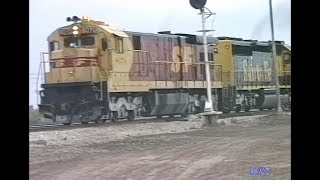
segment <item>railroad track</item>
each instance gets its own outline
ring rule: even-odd
[[[93,127],[106,126],[125,124],[136,123],[160,122],[181,121],[187,121],[189,117],[165,117],[161,118],[151,117],[139,117],[132,121],[129,121],[125,119],[120,119],[116,122],[112,122],[108,120],[104,123],[100,123],[90,122],[88,124],[74,123],[70,125],[56,124],[36,125],[29,126],[29,132],[45,131],[56,130],[68,129],[83,128]],[[261,115],[268,114],[276,112],[276,110],[267,110],[263,111],[257,111],[241,112],[237,113],[233,112],[227,114],[223,114],[219,116],[219,119],[230,118],[228,117],[246,116]]]
[[[68,129],[83,128],[92,127],[107,126],[124,124],[137,123],[157,122],[161,122],[180,121],[187,121],[187,118],[177,117],[160,118],[152,117],[138,117],[134,119],[136,120],[130,121],[129,121],[126,119],[119,119],[119,120],[115,122],[111,122],[110,120],[105,121],[107,122],[101,123],[89,122],[88,124],[74,123],[73,123],[70,125],[57,124],[37,125],[29,126],[29,132],[43,131],[54,130]]]

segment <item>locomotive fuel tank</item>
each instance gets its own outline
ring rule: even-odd
[[[277,108],[278,99],[277,98],[276,90],[274,89],[265,89],[263,95],[262,101],[260,106],[259,107],[260,110],[267,109],[272,109]],[[286,106],[290,104],[290,95],[288,94],[281,94],[280,96],[281,104],[282,106]]]

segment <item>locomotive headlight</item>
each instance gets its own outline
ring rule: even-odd
[[[73,35],[78,35],[79,33],[77,30],[75,31],[73,31]]]
[[[74,26],[73,25],[72,30],[77,31],[79,29],[78,26]]]
[[[79,31],[79,27],[78,26],[74,26],[72,27],[73,33],[72,31],[73,35],[78,35],[79,33],[78,29]]]

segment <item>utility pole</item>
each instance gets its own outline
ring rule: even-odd
[[[273,19],[272,4],[272,0],[269,0],[270,17],[271,31],[272,40],[273,58],[273,68],[275,81],[276,87],[277,100],[278,104],[277,105],[277,109],[278,113],[281,113],[282,111],[281,105],[280,90],[279,85],[278,68],[278,63],[276,59],[276,46],[274,38],[274,32]]]

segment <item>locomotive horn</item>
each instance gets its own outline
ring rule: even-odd
[[[75,16],[73,16],[72,19],[72,21],[76,22],[81,20],[79,17]]]
[[[208,0],[189,0],[191,6],[196,9],[202,9],[205,5],[207,1]]]

